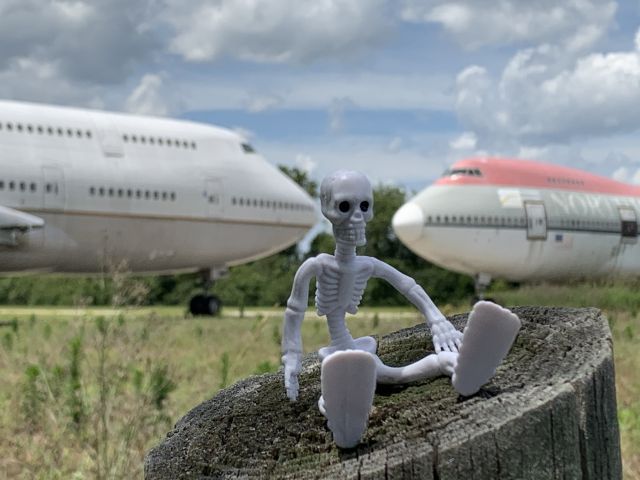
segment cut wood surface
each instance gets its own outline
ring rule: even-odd
[[[395,388],[378,386],[367,432],[358,447],[344,451],[335,446],[317,405],[320,389],[318,355],[305,356],[298,402],[290,403],[285,396],[282,373],[250,377],[220,392],[185,415],[159,445],[148,453],[145,463],[145,477],[149,480],[193,478],[202,479],[237,478],[322,478],[509,479],[618,479],[622,476],[616,406],[612,343],[607,321],[599,310],[540,307],[521,307],[512,309],[522,320],[522,328],[513,348],[493,378],[478,394],[464,399],[454,391],[447,376]],[[413,362],[432,352],[431,336],[424,324],[380,338],[378,354],[386,364],[397,366]],[[466,314],[450,318],[458,329],[464,328]]]

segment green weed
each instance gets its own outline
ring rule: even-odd
[[[51,338],[53,331],[51,324],[48,322],[44,324],[43,331],[43,336],[45,340],[49,340]]]
[[[2,337],[2,343],[5,350],[10,351],[13,349],[14,341],[14,336],[12,332],[5,332],[3,336]]]
[[[224,388],[228,385],[229,379],[230,361],[228,352],[224,352],[221,357],[220,364],[220,376],[221,380],[220,381],[219,388]]]
[[[253,373],[257,375],[268,373],[272,373],[278,370],[279,367],[277,365],[273,365],[271,362],[267,361],[262,361],[264,362],[259,363]]]
[[[68,366],[67,399],[68,412],[74,427],[77,429],[81,428],[86,415],[84,400],[82,392],[81,376],[82,338],[76,335],[71,341],[69,345],[69,362]]]
[[[24,380],[22,392],[21,410],[25,423],[32,431],[40,425],[42,413],[42,406],[45,396],[39,384],[41,373],[39,366],[30,363],[25,370],[24,375]]]

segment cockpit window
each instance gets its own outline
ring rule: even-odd
[[[241,145],[244,152],[247,153],[255,153],[255,150],[250,144],[246,143],[242,143]]]
[[[480,177],[483,175],[479,169],[463,168],[449,168],[443,173],[442,177],[449,177],[455,175],[462,175],[469,176]]]

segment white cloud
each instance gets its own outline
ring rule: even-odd
[[[620,167],[613,172],[612,177],[615,180],[626,183],[636,184],[636,185],[640,184],[640,168]]]
[[[569,50],[580,50],[588,47],[600,38],[612,21],[616,11],[617,4],[611,0],[572,0],[561,2],[554,0],[502,0],[498,2],[491,0],[459,0],[452,2],[445,0],[404,0],[400,16],[404,21],[438,23],[465,48],[474,49],[489,45],[556,43]]]
[[[58,104],[91,105],[97,105],[101,103],[101,90],[95,86],[89,84],[79,91],[77,84],[71,81],[61,72],[57,63],[25,57],[12,59],[0,73],[0,98],[34,101]]]
[[[402,138],[397,136],[393,138],[392,138],[387,146],[387,150],[392,153],[396,153],[400,151],[402,148],[404,143]]]
[[[520,51],[508,63],[497,80],[485,69],[473,65],[459,74],[456,83],[457,92],[456,109],[461,122],[478,136],[478,145],[495,148],[507,145],[543,145],[549,143],[565,143],[575,140],[632,131],[640,129],[640,66],[640,53],[636,50],[625,52],[595,53],[574,57],[561,48],[545,45]]]
[[[454,150],[466,150],[466,151],[475,149],[477,144],[477,138],[474,132],[464,132],[459,136],[455,139],[450,142],[450,147]]]
[[[455,102],[454,93],[451,88],[452,81],[450,76],[440,73],[410,74],[390,72],[375,72],[353,73],[349,71],[331,72],[299,72],[293,75],[287,70],[270,71],[257,70],[248,75],[237,75],[232,78],[217,78],[213,89],[210,76],[182,80],[180,84],[180,92],[173,92],[183,96],[187,102],[187,108],[198,110],[250,107],[253,97],[260,97],[260,94],[246,94],[254,91],[257,84],[269,85],[269,91],[259,103],[266,104],[269,97],[274,97],[271,102],[281,99],[282,104],[291,109],[325,109],[337,98],[349,98],[355,104],[362,108],[381,109],[418,109],[451,110]]]
[[[133,70],[135,64],[148,57],[157,45],[150,30],[141,27],[149,18],[148,7],[154,0],[146,0],[132,3],[126,0],[66,1],[30,0],[4,0],[0,6],[0,69],[5,68],[17,58],[27,58],[35,62],[46,62],[56,64],[60,74],[71,81],[105,85],[123,82]]]
[[[272,94],[254,94],[249,97],[245,102],[245,106],[248,111],[253,113],[257,113],[273,109],[281,106],[284,102],[284,100],[281,96]]]
[[[141,79],[138,85],[127,99],[125,103],[125,107],[127,111],[136,114],[165,116],[168,112],[168,108],[164,100],[165,96],[162,91],[163,81],[160,75],[146,74]]]
[[[297,160],[307,157],[311,158],[316,166],[313,172],[313,179],[321,179],[334,170],[343,169],[359,170],[367,174],[373,183],[388,182],[406,186],[417,191],[439,176],[450,164],[459,159],[459,155],[452,154],[447,147],[446,134],[438,133],[427,133],[419,138],[411,138],[407,140],[407,146],[396,152],[391,152],[386,149],[389,140],[378,136],[363,136],[343,135],[328,141],[323,137],[314,141],[303,139],[299,141],[277,142],[263,139],[260,150],[268,161],[298,166]]]
[[[302,154],[297,154],[295,159],[295,163],[298,167],[309,175],[313,173],[317,166],[317,164],[310,155]]]
[[[347,97],[335,98],[331,101],[328,111],[329,119],[329,128],[332,133],[342,133],[345,129],[345,122],[344,120],[345,110],[354,106],[353,101]]]
[[[312,61],[324,57],[344,56],[377,43],[385,33],[389,24],[387,0],[372,0],[365,2],[354,2],[350,0],[325,0],[311,3],[292,0],[249,0],[245,1],[221,0],[214,2],[202,0],[166,0],[166,7],[160,17],[175,31],[170,46],[171,51],[189,61],[202,62],[215,60],[227,56],[247,61],[275,63]]]
[[[623,166],[618,168],[613,172],[612,177],[615,180],[622,182],[627,182],[631,176],[629,168]]]
[[[3,98],[89,106],[122,104],[122,90],[140,63],[150,60],[159,45],[153,32],[144,26],[150,19],[148,8],[156,0],[144,0],[132,3],[125,0],[58,0],[3,0],[0,4],[0,94]],[[115,88],[121,88],[116,94]]]

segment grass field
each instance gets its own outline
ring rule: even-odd
[[[226,308],[223,317],[215,319],[186,318],[182,308],[96,309],[0,307],[0,322],[6,322],[0,330],[0,410],[0,477],[32,479],[141,478],[144,453],[160,440],[178,418],[221,388],[251,374],[278,369],[282,308],[246,309],[242,318],[236,308]],[[640,294],[636,295],[632,286],[599,287],[575,286],[570,288],[542,287],[493,292],[493,297],[507,305],[522,304],[595,305],[605,309],[609,317],[614,337],[619,412],[626,479],[640,479],[640,387],[639,318]],[[348,322],[354,335],[384,334],[421,322],[418,312],[408,309],[364,309]],[[313,351],[327,342],[327,332],[324,320],[309,312],[302,326],[305,351]],[[468,305],[464,303],[457,307],[443,307],[445,314],[468,310]]]

